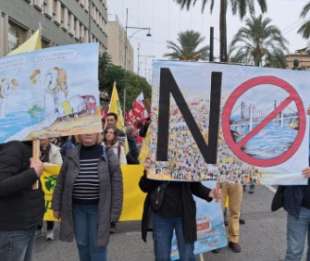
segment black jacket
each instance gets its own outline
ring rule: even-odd
[[[42,221],[44,210],[44,200],[42,190],[33,190],[32,186],[38,179],[34,170],[29,167],[32,152],[31,147],[17,141],[10,142],[0,145],[0,225],[0,231],[26,230],[35,226]]]
[[[137,147],[137,145],[134,137],[130,136],[127,136],[128,143],[129,147],[129,151],[126,156],[127,160],[127,164],[139,164],[139,159],[138,161],[139,153]]]
[[[198,182],[186,183],[188,182],[180,182],[180,186],[182,186],[182,197],[181,199],[183,207],[183,228],[185,241],[189,243],[194,243],[197,239],[196,216],[196,206],[195,202],[193,198],[193,194],[198,197],[202,198],[210,202],[213,199],[209,197],[210,189],[204,186]],[[150,208],[150,195],[163,181],[148,180],[145,173],[140,180],[139,185],[142,191],[148,193],[144,205],[144,210],[142,220],[142,225],[141,229],[142,233],[142,240],[146,241],[149,222],[151,213]]]
[[[305,186],[297,185],[299,186],[282,186],[283,194],[283,206],[286,211],[291,215],[297,218],[299,217],[300,211],[301,210],[304,196],[304,190]]]

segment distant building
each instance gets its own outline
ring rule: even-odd
[[[43,47],[58,45],[70,44],[80,42],[99,42],[101,52],[107,50],[107,36],[106,32],[107,16],[107,11],[106,0],[0,0],[0,56],[6,55],[10,51],[14,49],[25,41],[35,31],[41,26],[42,32],[42,43]],[[91,20],[88,14],[91,13]],[[91,30],[91,35],[88,34]]]
[[[108,52],[111,57],[112,61],[113,64],[118,65],[124,68],[125,68],[125,58],[126,34],[125,30],[121,25],[117,17],[116,16],[115,21],[108,21],[107,25],[108,43]],[[132,71],[134,70],[134,50],[131,44],[130,43],[129,39],[127,39],[127,59],[126,66],[127,70]]]
[[[287,67],[292,69],[293,67],[294,69],[294,62],[299,64],[298,67],[298,68],[303,69],[310,69],[310,53],[308,48],[302,48],[304,49],[297,50],[294,54],[290,54],[286,56],[287,63]]]

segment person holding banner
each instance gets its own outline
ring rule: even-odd
[[[147,194],[145,201],[142,222],[142,238],[145,242],[150,218],[152,221],[155,261],[170,261],[173,232],[175,229],[180,259],[182,261],[195,261],[194,250],[194,243],[197,239],[196,220],[196,207],[193,198],[193,194],[208,201],[212,201],[212,199],[221,200],[221,189],[218,187],[212,190],[197,182],[188,183],[184,182],[172,182],[158,181],[147,179],[146,170],[144,174],[141,178],[139,184],[141,190]]]
[[[31,144],[14,141],[0,145],[0,236],[0,259],[7,261],[32,261],[32,248],[35,236],[35,232],[38,226],[42,222],[44,211],[44,198],[41,188],[35,189],[33,185],[38,181],[43,172],[43,164],[40,160],[32,159],[32,148]]]
[[[69,151],[58,177],[58,181],[53,196],[52,208],[56,217],[61,219],[60,228],[60,240],[67,241],[72,241],[75,236],[79,253],[80,261],[103,261],[107,260],[107,247],[109,239],[110,220],[118,220],[121,212],[123,193],[122,179],[119,162],[112,150],[106,150],[101,143],[101,136],[98,132],[94,134],[85,134],[77,136],[77,141],[80,145]]]

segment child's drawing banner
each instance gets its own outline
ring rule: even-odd
[[[1,58],[0,61],[0,144],[10,140],[28,140],[38,138],[54,137],[96,132],[101,132],[101,124],[98,112],[99,108],[98,69],[98,44],[77,44],[45,49],[31,53]]]
[[[307,109],[310,105],[309,72],[223,64],[162,61],[155,61],[153,67],[153,95],[152,102],[153,118],[151,126],[152,136],[150,157],[152,164],[147,176],[152,179],[186,181],[197,181],[215,179],[236,182],[251,182],[288,185],[307,184],[307,180],[302,175],[302,170],[308,166],[309,146],[309,138],[307,114]]]

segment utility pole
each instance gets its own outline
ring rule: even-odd
[[[125,120],[126,108],[126,89],[127,81],[126,83],[127,75],[127,58],[128,40],[128,8],[126,8],[126,18],[125,35],[125,48],[124,61],[125,77],[124,81],[123,98],[123,110],[124,118]]]
[[[88,24],[88,33],[89,31],[88,35],[89,33],[88,40],[89,44],[91,41],[91,23],[92,15],[91,17],[92,5],[92,0],[89,0],[89,4],[88,9],[89,15],[88,19],[89,17]]]
[[[209,53],[209,61],[212,62],[214,61],[214,27],[210,27],[210,41],[209,48],[210,46]]]

